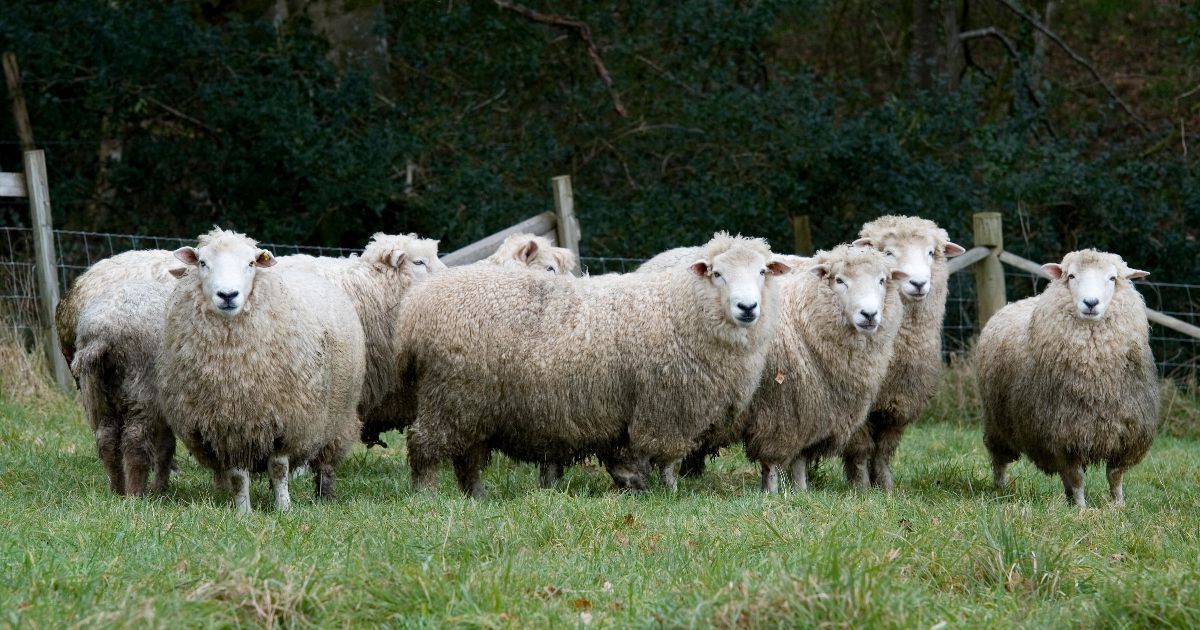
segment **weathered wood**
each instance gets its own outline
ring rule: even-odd
[[[73,387],[73,379],[62,353],[61,343],[55,331],[54,317],[59,298],[59,292],[51,210],[44,152],[38,150],[24,152],[24,162],[31,213],[35,255],[35,264],[39,287],[42,318],[45,325],[49,342],[47,346],[55,380],[64,391],[70,391]]]
[[[573,252],[578,259],[579,255],[580,227],[575,214],[572,183],[570,176],[565,175],[552,178],[552,187],[554,195],[555,207],[557,240],[558,246],[566,248]],[[576,270],[576,275],[580,272]]]
[[[1195,338],[1200,340],[1200,328],[1194,325],[1152,309],[1147,308],[1147,318],[1152,322],[1179,333]],[[1039,264],[1008,252],[1002,252],[999,257],[1001,261],[1019,269],[1045,279],[1050,279],[1049,275],[1045,272]]]
[[[20,173],[0,173],[0,197],[8,197],[23,198],[27,196],[24,176]]]
[[[448,266],[466,265],[484,259],[495,251],[508,235],[519,233],[543,234],[555,230],[556,214],[548,211],[537,215],[447,254],[441,258],[442,262]]]
[[[967,268],[982,260],[991,254],[991,249],[986,247],[976,247],[955,258],[949,259],[947,267],[950,274],[954,274]]]
[[[999,255],[1003,248],[1002,214],[994,212],[976,213],[973,218],[975,246],[989,249],[991,253],[974,265],[977,300],[977,319],[980,331],[995,313],[1006,305],[1005,279]]]
[[[20,72],[15,54],[11,52],[5,52],[2,57],[3,65],[14,122],[21,144],[22,151],[32,151],[34,147],[34,139],[25,101],[20,83]]]
[[[794,236],[794,253],[801,256],[810,256],[814,253],[811,229],[811,224],[809,215],[798,215],[792,217],[792,225]]]

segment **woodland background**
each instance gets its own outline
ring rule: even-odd
[[[1159,280],[1186,281],[1200,275],[1200,136],[1200,3],[1169,0],[903,0],[695,0],[676,2],[559,0],[298,0],[146,2],[116,0],[4,1],[0,14],[0,48],[18,54],[37,145],[47,151],[56,228],[190,237],[219,222],[267,241],[357,247],[376,231],[414,231],[442,239],[446,252],[551,206],[550,176],[573,175],[585,255],[644,257],[674,245],[698,243],[722,227],[768,237],[781,250],[791,249],[791,215],[811,214],[815,244],[826,247],[851,237],[860,223],[885,212],[922,214],[943,223],[957,240],[970,244],[970,214],[984,209],[1005,212],[1008,247],[1029,259],[1051,260],[1076,247],[1093,246],[1119,252]],[[0,116],[0,170],[20,170],[19,143],[9,115]],[[0,205],[4,225],[28,224],[23,204]]]

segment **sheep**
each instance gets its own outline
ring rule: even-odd
[[[746,407],[757,384],[777,316],[774,276],[787,272],[763,241],[720,234],[689,267],[659,273],[567,278],[480,267],[454,269],[413,288],[397,314],[399,365],[415,392],[417,417],[408,434],[409,461],[416,490],[432,488],[440,461],[452,459],[460,489],[475,497],[484,494],[478,473],[493,448],[521,461],[562,463],[593,453],[604,456],[619,487],[624,473],[641,460],[669,468],[693,448],[697,437],[712,425],[731,421]]]
[[[807,491],[807,466],[815,457],[837,455],[848,438],[862,425],[887,373],[903,312],[896,283],[907,278],[903,271],[893,270],[890,259],[872,249],[843,245],[827,252],[818,252],[810,273],[786,278],[780,291],[781,315],[760,384],[746,414],[737,424],[749,458],[762,466],[762,491],[771,494],[778,492],[780,468],[791,462],[791,481],[797,490]]]
[[[420,238],[417,234],[395,235],[376,233],[367,244],[361,257],[337,258],[300,255],[278,257],[278,270],[287,273],[302,271],[322,276],[337,286],[350,298],[366,336],[367,370],[358,411],[363,424],[360,440],[369,446],[387,446],[380,436],[383,432],[403,429],[410,421],[411,413],[404,402],[396,397],[394,334],[394,312],[411,284],[447,268],[438,258],[438,240]]]
[[[202,465],[228,477],[238,512],[250,512],[249,473],[267,469],[274,492],[276,509],[289,510],[288,466],[311,463],[318,499],[334,499],[335,468],[359,436],[360,424],[356,415],[366,371],[365,334],[347,295],[321,276],[296,270],[287,273],[272,269],[277,259],[243,234],[215,229],[199,238],[198,247],[182,247],[173,253],[190,270],[171,293],[157,365],[158,398],[170,426]]]
[[[492,255],[484,259],[483,263],[517,269],[545,270],[560,275],[573,273],[577,265],[576,255],[567,248],[557,247],[547,238],[527,233],[516,233],[508,236]]]
[[[1124,505],[1123,473],[1141,461],[1153,442],[1159,421],[1159,384],[1148,338],[1149,327],[1143,298],[1130,282],[1149,274],[1129,267],[1118,255],[1087,249],[1066,254],[1061,263],[1042,266],[1052,279],[1042,294],[1005,306],[990,319],[981,334],[975,352],[977,376],[984,405],[984,442],[992,461],[995,485],[1000,488],[1007,486],[1006,466],[1024,454],[1045,474],[1060,474],[1067,499],[1080,508],[1085,507],[1084,470],[1088,464],[1105,461],[1111,499],[1114,505]]]
[[[158,407],[154,375],[155,358],[161,338],[166,301],[175,282],[170,270],[178,264],[169,250],[130,251],[95,263],[76,280],[55,311],[55,323],[65,356],[77,383],[85,413],[96,438],[97,452],[107,474],[110,488],[115,494],[144,495],[151,467],[156,473],[149,490],[162,493],[168,486],[176,442]]]
[[[862,489],[874,485],[890,491],[893,486],[891,460],[908,425],[916,421],[936,391],[941,365],[941,331],[948,289],[947,259],[966,252],[962,247],[950,241],[947,233],[933,222],[923,218],[907,216],[884,216],[863,225],[855,245],[875,248],[894,260],[898,269],[908,277],[900,286],[904,315],[887,375],[865,423],[848,442],[842,453],[846,480]]]

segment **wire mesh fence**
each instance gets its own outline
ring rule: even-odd
[[[43,322],[40,314],[34,264],[32,230],[24,227],[0,227],[0,318],[22,338],[32,341],[50,322]],[[96,261],[133,249],[172,249],[193,243],[195,239],[56,230],[57,268],[61,291],[65,292],[77,276]],[[951,275],[943,334],[943,352],[947,359],[955,354],[960,358],[968,354],[977,331],[974,283],[969,271]],[[1194,376],[1200,372],[1200,340],[1152,324],[1151,343],[1161,374],[1165,376]],[[1137,286],[1145,298],[1148,307],[1195,325],[1200,325],[1200,285],[1158,282],[1137,282]],[[592,275],[631,272],[644,261],[638,258],[614,257],[580,257],[582,271]],[[1035,275],[1006,268],[1006,284],[1010,301],[1039,293],[1046,282]],[[360,251],[355,249],[284,244],[262,244],[278,255],[303,254],[322,256],[345,256]]]

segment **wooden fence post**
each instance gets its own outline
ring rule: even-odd
[[[552,178],[552,186],[554,194],[557,238],[558,245],[572,251],[578,259],[579,255],[580,227],[575,214],[571,179],[569,174]],[[577,268],[576,275],[580,273]]]
[[[982,330],[991,317],[1006,304],[1006,293],[1004,271],[999,255],[1003,250],[1002,214],[995,212],[976,213],[973,218],[974,230],[974,246],[979,247],[988,247],[992,252],[974,265],[974,271],[977,299],[977,308],[978,330]]]
[[[792,223],[794,234],[794,253],[801,256],[810,256],[814,253],[812,241],[810,218],[809,215],[798,215],[792,217]]]
[[[20,84],[20,72],[15,54],[11,52],[5,52],[2,56],[2,62],[15,126],[21,142],[22,151],[31,151],[34,147],[34,139],[22,90]]]
[[[56,259],[48,184],[44,152],[37,150],[24,152],[24,167],[27,191],[30,204],[35,256],[35,265],[40,297],[42,318],[46,326],[49,356],[55,380],[62,389],[69,392],[73,387],[73,378],[64,358],[54,323],[59,297]]]

